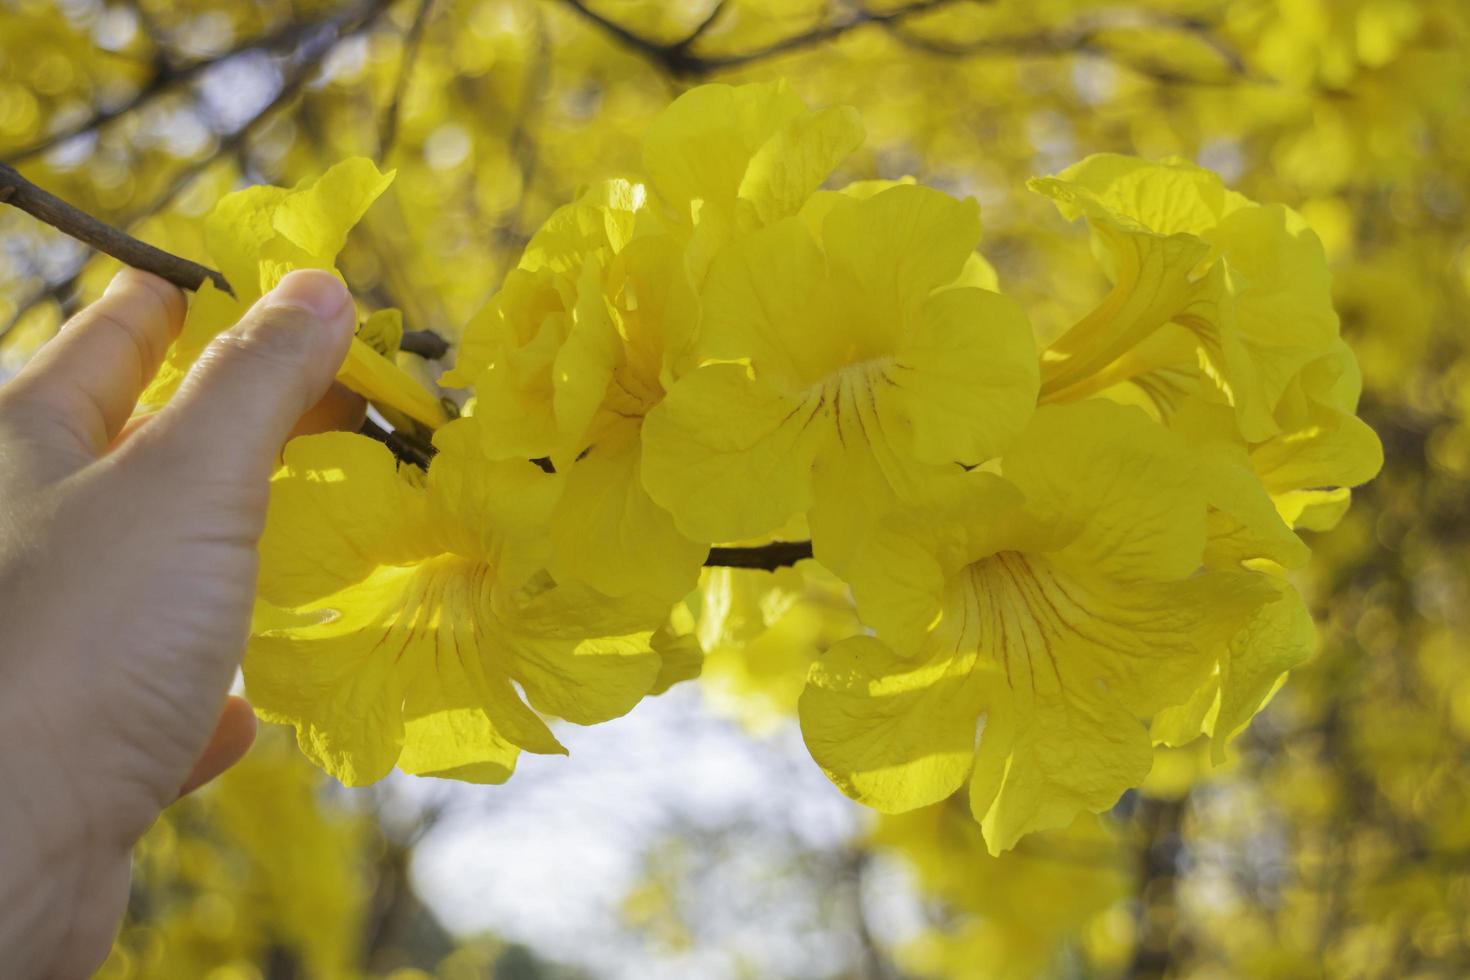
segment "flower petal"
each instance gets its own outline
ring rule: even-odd
[[[577,641],[535,638],[524,635],[509,636],[513,672],[532,704],[539,710],[581,725],[597,724],[624,715],[650,692],[661,666],[660,658],[650,645],[650,631],[623,636],[594,638]]]
[[[489,568],[462,558],[442,556],[410,567],[382,566],[361,582],[297,609],[290,625],[276,624],[252,637],[244,667],[250,697],[263,717],[296,725],[301,748],[319,765],[351,786],[375,781],[392,768],[406,737],[405,721],[473,707],[485,712],[502,738],[532,752],[565,752],[546,726],[519,698],[509,681],[509,658],[489,616]],[[413,729],[435,733],[433,725]]]
[[[499,784],[509,780],[521,750],[500,736],[484,712],[476,707],[442,711],[410,720],[406,723],[404,746],[397,765],[405,773],[483,784]]]
[[[703,311],[698,349],[703,356],[723,360],[746,359],[766,382],[793,389],[820,379],[842,365],[841,349],[833,349],[842,339],[803,325],[819,321],[820,290],[825,274],[825,258],[801,220],[786,219],[743,238],[725,249],[712,264],[700,295]]]
[[[627,423],[605,430],[594,445],[567,471],[566,490],[552,519],[553,554],[551,568],[556,578],[578,578],[611,597],[638,592],[661,595],[671,604],[694,588],[709,546],[691,540],[679,532],[670,514],[651,499],[641,483],[642,451],[637,424]]]
[[[295,438],[285,447],[283,468],[273,477],[265,530],[259,544],[261,559],[259,593],[272,603],[290,608],[333,593],[366,578],[380,565],[406,564],[432,554],[423,494],[400,476],[391,452],[375,440],[349,433],[326,433]]]
[[[354,337],[337,378],[345,385],[371,402],[399,411],[432,430],[449,420],[446,411],[437,397],[391,360],[376,351],[361,339]]]
[[[565,484],[565,476],[547,472],[531,461],[487,459],[482,432],[487,423],[479,416],[458,420],[436,431],[434,443],[438,451],[431,463],[426,481],[428,505],[435,546],[462,556],[486,561],[494,566],[498,585],[513,589],[544,567],[550,556],[549,523]]]
[[[643,138],[643,164],[657,193],[686,221],[692,202],[709,202],[725,206],[733,205],[753,155],[786,124],[809,111],[784,80],[736,87],[720,84],[701,85],[686,91],[653,120]]]
[[[671,513],[678,528],[691,539],[705,543],[750,538],[774,530],[789,517],[806,509],[810,496],[811,468],[824,428],[811,424],[823,407],[818,395],[784,396],[750,376],[748,369],[738,364],[713,364],[694,371],[677,382],[644,422],[642,479],[652,499]]]
[[[362,218],[372,204],[391,184],[396,172],[381,173],[368,158],[354,157],[336,164],[304,188],[291,191],[281,198],[272,215],[272,224],[278,232],[325,268],[330,268],[345,244],[348,233]]]
[[[751,158],[739,185],[738,197],[752,202],[761,221],[767,224],[794,214],[835,168],[863,142],[865,132],[857,111],[849,106],[835,106],[804,114],[791,119],[758,149]]]
[[[893,365],[882,372],[884,383],[875,389],[879,415],[900,432],[912,432],[911,454],[927,464],[964,463],[974,465],[1000,454],[1024,428],[1035,407],[1038,387],[1037,356],[1029,321],[1017,303],[997,293],[971,288],[950,288],[926,299],[916,334],[899,348]]]
[[[1147,730],[1139,720],[1184,700],[1206,680],[1223,645],[1271,595],[1252,575],[1202,573],[1177,582],[1113,583],[1070,573],[1034,556],[1003,553],[972,567],[965,615],[949,627],[962,631],[959,649],[979,649],[998,662],[1002,670],[989,676],[983,700],[990,709],[971,788],[972,802],[993,854],[1009,848],[1024,834],[1070,823],[1079,810],[1103,810],[1147,774],[1153,756]]]
[[[974,252],[981,235],[979,205],[972,199],[958,200],[942,192],[924,186],[898,184],[863,200],[839,194],[822,225],[822,242],[834,270],[881,311],[896,313],[913,309],[934,290],[954,282]]]
[[[981,710],[980,691],[973,677],[974,655],[953,657],[936,655],[917,663],[901,657],[875,638],[858,636],[837,643],[813,665],[798,705],[802,732],[812,756],[838,787],[851,798],[886,813],[901,812],[943,800],[963,784],[973,762],[977,716]]]
[[[1043,406],[1002,466],[1003,475],[1020,489],[1037,521],[1052,528],[1068,562],[1095,575],[1118,580],[1173,580],[1190,574],[1199,566],[1206,539],[1206,493],[1197,464],[1180,440],[1137,409],[1094,400],[1067,406]]]

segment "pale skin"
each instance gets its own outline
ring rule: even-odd
[[[106,957],[127,903],[130,849],[165,806],[213,778],[242,757],[255,735],[255,720],[246,702],[227,695],[247,639],[257,572],[256,544],[264,525],[269,478],[291,434],[352,426],[363,415],[362,401],[333,382],[354,331],[355,313],[346,289],[330,272],[296,271],[211,344],[171,403],[151,416],[133,418],[138,397],[182,324],[186,302],[178,289],[149,274],[125,269],[103,297],[73,318],[0,393],[0,962],[9,977],[86,977]]]

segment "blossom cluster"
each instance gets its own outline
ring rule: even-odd
[[[1355,416],[1360,380],[1332,307],[1328,269],[1319,240],[1292,209],[1251,202],[1193,163],[1098,155],[1030,186],[1089,228],[1112,289],[1044,346],[982,255],[979,205],[903,179],[823,187],[864,136],[852,109],[809,109],[784,83],[697,87],[678,98],[645,133],[642,173],[596,182],[545,221],[486,308],[467,325],[443,386],[472,392],[457,419],[393,351],[401,325],[381,312],[369,318],[341,377],[395,421],[433,431],[434,455],[425,472],[361,434],[310,435],[290,442],[273,485],[254,632],[244,667],[248,693],[263,717],[295,725],[303,752],[346,784],[370,783],[392,770],[485,782],[508,779],[520,752],[565,752],[543,715],[582,725],[605,721],[698,671],[712,549],[810,539],[815,562],[839,581],[860,622],[813,663],[798,711],[810,754],[843,792],[885,813],[912,810],[965,790],[991,852],[1108,806],[1148,773],[1153,745],[1211,736],[1217,755],[1313,648],[1313,623],[1287,574],[1310,558],[1297,529],[1326,530],[1382,461],[1376,436]],[[298,189],[253,188],[227,198],[210,220],[209,246],[243,295],[201,293],[161,383],[166,386],[243,303],[292,267],[331,268],[349,230],[392,178],[351,160]]]

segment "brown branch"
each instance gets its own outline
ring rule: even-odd
[[[369,419],[365,419],[358,432],[385,445],[400,463],[406,463],[427,470],[435,452],[432,446],[426,446],[415,439],[398,430],[388,431]]]
[[[175,90],[204,72],[244,54],[256,51],[274,51],[300,44],[305,37],[320,29],[342,26],[352,20],[352,12],[346,12],[323,18],[291,22],[272,32],[237,45],[217,55],[175,67],[160,58],[157,70],[130,98],[115,106],[95,109],[90,116],[9,154],[5,162],[16,164],[48,151],[66,141],[101,128],[113,121],[146,105],[156,98]]]
[[[861,10],[844,19],[748,51],[727,55],[701,56],[689,49],[708,28],[721,11],[722,4],[687,37],[671,43],[661,43],[637,33],[589,8],[582,0],[564,0],[565,4],[582,17],[600,28],[625,47],[673,75],[684,77],[700,77],[782,54],[809,48],[836,38],[865,25],[895,25],[908,18],[954,4],[958,0],[916,0],[906,6],[883,12]]]
[[[36,185],[7,164],[0,163],[0,201],[27,213],[73,238],[136,268],[151,272],[184,289],[198,290],[207,279],[233,296],[233,289],[221,273],[148,244],[75,207]]]
[[[704,563],[704,567],[724,567],[755,570],[774,571],[813,557],[812,541],[777,541],[764,545],[748,547],[712,547]],[[386,430],[368,418],[359,430],[359,434],[367,436],[386,445],[400,462],[427,469],[439,450],[430,442],[422,441],[409,432]],[[548,474],[554,474],[558,471],[547,457],[528,460]]]
[[[859,957],[857,975],[858,980],[891,980],[898,976],[897,970],[874,933],[867,912],[865,897],[865,885],[873,860],[873,852],[859,846],[846,848],[838,857],[840,881],[847,895],[848,912],[858,943]]]
[[[715,547],[710,549],[703,566],[773,571],[812,557],[812,542],[806,541],[776,541],[765,545],[749,547]],[[388,431],[367,418],[358,433],[382,443],[388,447],[398,461],[427,470],[437,451],[436,447],[400,430]],[[550,474],[557,472],[545,457],[529,461]]]
[[[956,42],[922,35],[895,27],[889,32],[893,38],[907,47],[940,57],[959,58],[986,55],[1000,55],[1042,57],[1069,55],[1108,59],[1158,82],[1209,85],[1251,78],[1238,53],[1212,33],[1209,24],[1198,19],[1160,13],[1147,15],[1141,22],[1136,18],[1114,18],[1100,15],[1084,18],[1073,24],[1054,27],[1027,34],[1015,34],[981,38],[966,42]],[[1182,73],[1167,65],[1121,56],[1101,42],[1108,31],[1129,27],[1152,27],[1188,33],[1207,45],[1217,54],[1232,77],[1228,79],[1211,79]]]
[[[788,542],[780,541],[761,546],[747,547],[713,547],[704,563],[706,567],[727,567],[774,571],[781,568],[795,565],[799,561],[813,557],[812,542],[808,540]]]
[[[916,15],[931,12],[954,4],[958,0],[917,0],[907,6],[884,12],[860,11],[846,20],[787,38],[749,51],[731,55],[702,58],[705,73],[742,66],[771,57],[806,49],[840,37],[859,27],[870,25],[893,27]]]
[[[221,273],[143,242],[50,194],[32,183],[7,165],[0,163],[0,203],[7,203],[74,238],[118,259],[129,266],[153,273],[183,289],[197,291],[206,279],[233,296],[233,289]],[[451,346],[445,338],[430,329],[404,332],[399,348],[430,360],[442,359]],[[179,188],[188,183],[199,170],[190,167],[186,179],[176,184]],[[168,198],[178,192],[171,188]]]
[[[449,352],[450,344],[446,339],[435,331],[425,329],[423,330],[404,331],[399,349],[430,360],[439,360]]]
[[[834,39],[865,25],[883,26],[900,44],[942,57],[964,57],[985,55],[1054,56],[1069,54],[1098,58],[1116,57],[1097,38],[1108,29],[1130,26],[1101,16],[1083,23],[1025,34],[980,39],[960,44],[901,30],[903,23],[916,15],[941,9],[957,0],[916,0],[911,4],[885,12],[861,10],[845,19],[747,51],[728,55],[701,56],[689,50],[723,11],[723,2],[690,34],[675,42],[663,43],[639,34],[589,8],[583,0],[564,0],[565,4],[627,48],[673,76],[698,78],[782,54],[806,49]],[[1240,55],[1211,33],[1207,23],[1197,18],[1160,14],[1144,25],[1191,33],[1217,52],[1232,76],[1250,78]],[[1161,82],[1207,85],[1218,82],[1184,74],[1168,66],[1140,60],[1118,59],[1125,67]]]
[[[355,9],[353,13],[340,15],[327,22],[334,30],[316,32],[292,54],[298,61],[287,74],[278,93],[249,120],[219,142],[214,151],[184,167],[163,191],[142,207],[134,210],[118,224],[128,226],[166,207],[205,170],[226,154],[237,153],[256,129],[296,97],[315,69],[338,42],[366,28],[387,8],[389,0],[372,0]],[[0,331],[1,339],[35,306],[50,299],[58,302],[72,290],[86,263],[85,257],[63,279],[42,288],[19,306],[17,312]]]

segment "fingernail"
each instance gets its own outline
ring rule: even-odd
[[[332,325],[343,319],[351,306],[351,297],[345,285],[333,273],[317,269],[290,271],[266,297],[267,304],[275,306],[293,306],[310,310],[323,324]]]

